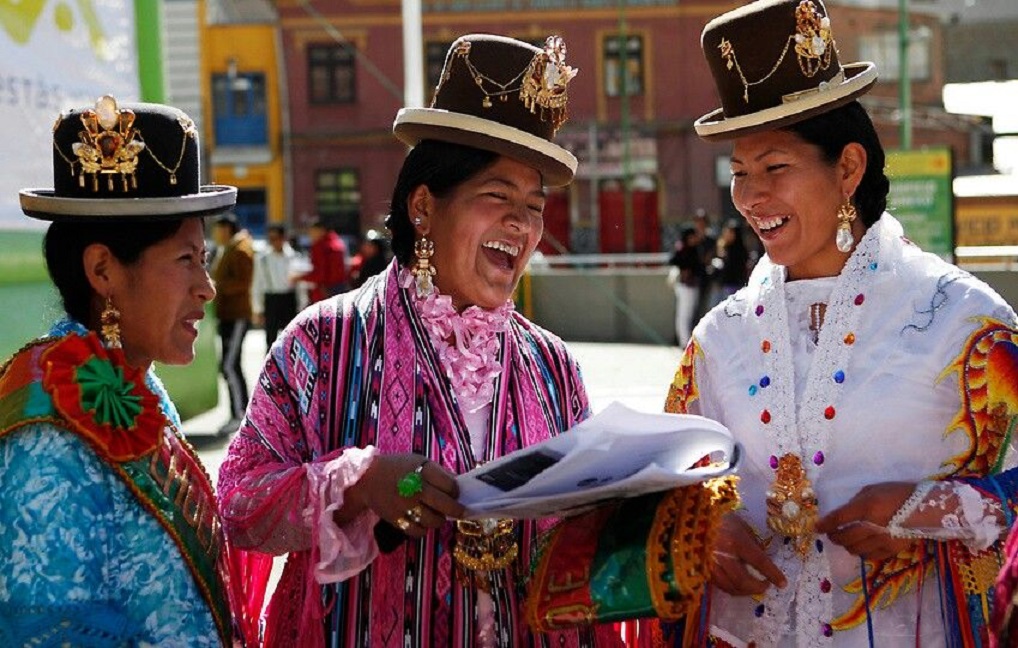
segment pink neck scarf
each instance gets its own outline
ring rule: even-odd
[[[500,349],[499,333],[505,331],[509,317],[514,308],[511,300],[491,311],[473,305],[457,313],[450,296],[440,294],[436,286],[428,297],[418,297],[413,289],[409,291],[415,307],[441,361],[444,372],[449,379],[460,405],[465,412],[473,413],[491,403],[494,397],[494,380],[504,369],[498,360]],[[413,279],[409,272],[403,271],[402,285],[406,288]]]

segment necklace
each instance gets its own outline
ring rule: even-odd
[[[810,313],[810,322],[809,327],[813,343],[816,345],[819,340],[820,331],[823,325],[824,319],[826,312],[827,305],[821,302],[817,302],[810,305],[809,309]]]

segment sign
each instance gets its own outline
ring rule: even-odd
[[[5,7],[0,13],[0,123],[4,123],[3,154],[0,158],[0,228],[28,228],[34,223],[22,215],[17,192],[26,187],[53,187],[52,127],[61,111],[91,104],[101,95],[111,94],[123,102],[138,100],[139,88],[133,0],[34,0],[30,2],[3,1]]]
[[[906,236],[924,250],[938,255],[946,259],[952,259],[954,250],[953,229],[952,155],[949,148],[938,147],[919,150],[893,150],[887,152],[887,174],[890,180],[890,192],[888,198],[888,209],[903,225]]]

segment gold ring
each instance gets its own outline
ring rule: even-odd
[[[395,521],[395,525],[402,531],[404,532],[408,530],[411,524],[409,520],[404,517],[400,517]]]
[[[407,510],[406,517],[412,521],[417,524],[421,523],[423,511],[421,505],[418,504]]]

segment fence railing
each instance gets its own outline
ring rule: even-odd
[[[955,257],[957,265],[973,270],[1018,270],[1018,244],[1009,246],[960,246],[955,249]]]

